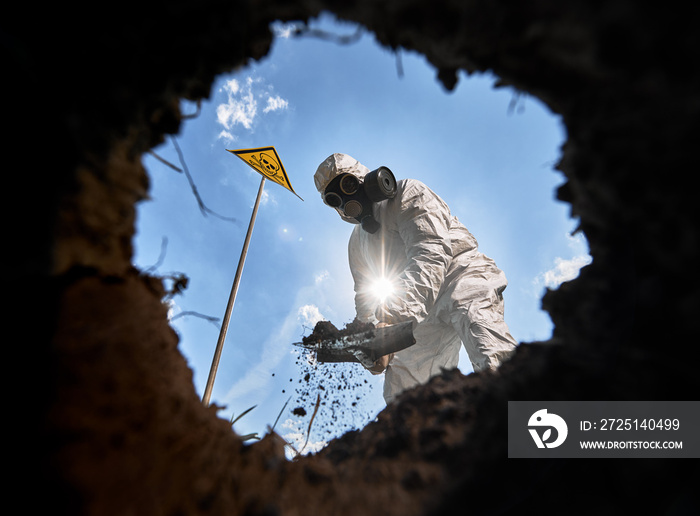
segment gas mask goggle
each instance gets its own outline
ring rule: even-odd
[[[391,170],[383,166],[368,173],[361,179],[350,173],[343,173],[332,180],[326,188],[323,195],[324,203],[336,209],[348,221],[360,224],[364,230],[370,233],[374,233],[378,230],[380,225],[373,216],[373,203],[393,198],[396,194],[397,187],[395,178]]]

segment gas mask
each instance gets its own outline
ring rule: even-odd
[[[333,179],[325,189],[323,197],[324,203],[336,209],[346,221],[360,224],[364,230],[370,233],[375,233],[379,228],[379,222],[373,217],[373,203],[392,198],[396,195],[397,187],[395,177],[389,168],[383,166],[367,174],[361,179],[350,173],[343,173]]]

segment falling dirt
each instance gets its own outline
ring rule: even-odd
[[[359,363],[337,363],[319,362],[313,351],[299,347],[295,362],[299,369],[299,378],[292,405],[296,407],[293,411],[293,415],[302,416],[314,413],[316,401],[320,395],[319,412],[314,419],[312,427],[314,437],[321,441],[326,441],[362,427],[375,416],[363,401],[374,388],[372,384],[367,378],[369,374]],[[363,323],[355,319],[339,329],[329,321],[318,321],[311,334],[302,338],[304,344],[318,344],[324,341],[339,339],[345,336],[373,329],[374,325],[370,323]]]

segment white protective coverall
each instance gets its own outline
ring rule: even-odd
[[[357,225],[352,232],[348,245],[349,263],[354,282],[356,312],[359,321],[376,323],[382,321],[391,324],[413,319],[416,344],[395,354],[385,372],[384,397],[388,404],[402,391],[427,381],[442,370],[457,367],[461,340],[475,371],[497,367],[513,353],[517,344],[504,321],[503,292],[507,285],[506,277],[493,260],[478,251],[476,238],[451,213],[445,202],[425,185],[418,180],[404,179],[397,181],[397,192],[394,198],[374,204],[374,216],[381,228],[373,235]],[[332,179],[346,171],[362,179],[370,170],[350,156],[336,153],[327,158],[318,168],[314,177],[317,189],[322,194]],[[382,303],[371,292],[372,283],[382,276],[395,284],[395,295]]]

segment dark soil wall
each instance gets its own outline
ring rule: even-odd
[[[6,215],[9,249],[3,254],[11,308],[7,340],[13,379],[9,417],[17,421],[21,455],[11,474],[23,485],[22,512],[102,515],[317,514],[492,514],[529,510],[557,514],[613,514],[640,502],[647,513],[698,514],[698,463],[690,460],[531,461],[506,459],[506,400],[697,399],[698,239],[695,194],[692,184],[700,122],[697,8],[613,0],[607,2],[542,0],[518,4],[504,1],[302,1],[174,1],[155,7],[141,1],[89,7],[16,5],[0,21],[4,69],[5,127],[10,133],[6,165]],[[564,118],[569,135],[559,167],[569,180],[559,193],[580,219],[594,259],[578,279],[543,298],[556,326],[552,341],[524,346],[497,374],[462,375],[453,371],[403,396],[366,429],[342,437],[318,455],[289,464],[274,436],[246,448],[214,412],[200,403],[162,305],[162,284],[130,268],[135,203],[147,195],[148,181],[139,156],[179,128],[178,98],[205,98],[215,75],[264,56],[270,45],[269,21],[308,18],[323,8],[367,26],[385,45],[421,51],[435,66],[446,88],[454,86],[455,70],[494,70],[503,81],[540,98]]]

